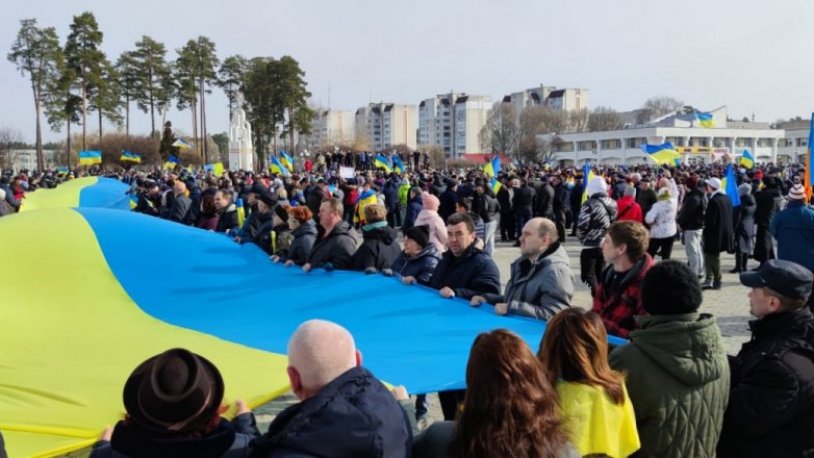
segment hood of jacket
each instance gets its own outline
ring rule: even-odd
[[[398,234],[394,229],[388,226],[384,226],[386,227],[377,228],[370,230],[365,231],[364,229],[362,232],[364,240],[372,240],[379,241],[387,245],[391,244],[397,240]]]
[[[305,235],[312,235],[316,236],[318,232],[316,224],[313,219],[310,219],[305,222],[292,231],[292,235],[295,237],[299,237]]]
[[[570,262],[566,249],[558,242],[554,243],[537,259],[534,265],[536,271],[540,270],[552,264],[564,264],[570,266]],[[524,267],[528,266],[529,261],[524,255],[512,263],[511,268],[512,277],[520,278]],[[531,271],[527,269],[527,275],[531,273]]]
[[[630,337],[632,343],[666,372],[688,386],[699,386],[718,379],[729,369],[726,364],[726,359],[721,357],[723,350],[720,346],[721,338],[714,316],[707,314],[690,313],[677,315],[651,315],[638,318],[640,329],[631,332]]]

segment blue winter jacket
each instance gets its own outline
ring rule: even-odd
[[[795,262],[814,272],[814,209],[805,205],[802,201],[790,201],[785,209],[775,215],[770,224],[770,232],[777,241],[778,245],[778,259]]]
[[[393,264],[391,270],[401,277],[411,276],[415,278],[419,284],[428,286],[441,256],[436,246],[432,243],[430,243],[414,258],[410,258],[402,251]]]

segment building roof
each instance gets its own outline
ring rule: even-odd
[[[564,88],[559,90],[555,90],[553,91],[549,94],[549,98],[560,98],[564,96],[565,92]]]

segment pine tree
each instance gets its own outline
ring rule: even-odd
[[[75,17],[70,27],[71,31],[68,37],[65,48],[65,54],[68,66],[71,67],[77,78],[80,90],[80,96],[82,100],[82,149],[86,149],[86,134],[89,94],[92,86],[99,86],[103,77],[105,54],[99,49],[102,43],[103,35],[93,14],[89,12],[85,12]]]
[[[136,44],[136,49],[133,53],[137,70],[136,100],[139,109],[146,113],[150,112],[151,120],[151,139],[156,137],[155,110],[158,104],[166,99],[166,94],[161,83],[169,77],[170,69],[165,59],[166,49],[163,44],[145,35]]]

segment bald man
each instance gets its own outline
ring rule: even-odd
[[[485,302],[493,304],[495,312],[500,315],[512,314],[547,320],[560,311],[570,306],[574,291],[573,278],[568,255],[559,240],[556,224],[548,218],[537,217],[532,219],[523,227],[519,241],[521,256],[511,265],[511,276],[503,294],[487,294],[475,296],[470,300],[470,305],[478,306]]]
[[[301,402],[288,408],[278,415],[269,427],[269,431],[255,442],[255,456],[272,457],[307,456],[364,457],[409,457],[412,445],[412,434],[407,414],[383,384],[361,365],[363,356],[356,348],[353,337],[345,328],[329,321],[312,320],[301,324],[289,340],[288,349],[289,366],[287,370],[292,390]]]
[[[187,185],[182,181],[178,180],[174,182],[173,189],[173,198],[169,207],[165,211],[162,216],[166,219],[178,222],[185,224],[192,205],[192,201],[187,194]]]

